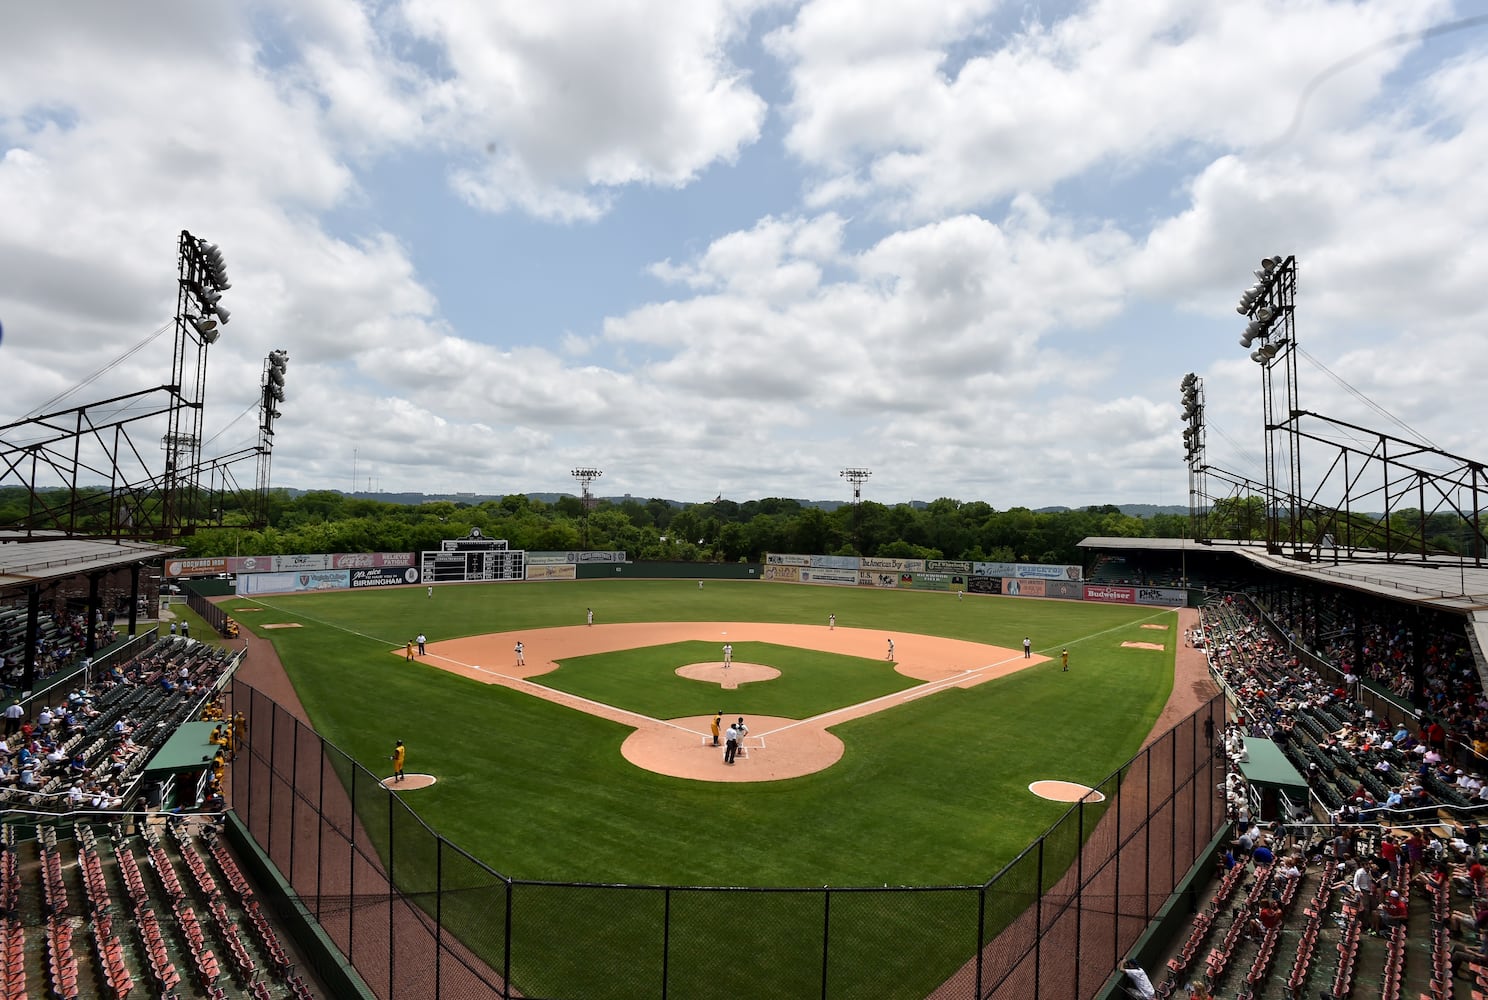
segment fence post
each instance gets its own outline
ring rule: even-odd
[[[669,972],[669,946],[671,887],[669,886],[664,889],[663,939],[661,998],[665,1000],[667,995]]]
[[[506,911],[505,916],[504,941],[503,997],[509,1000],[511,993],[510,973],[511,965],[512,931],[513,896],[516,883],[514,879],[506,879]]]
[[[1083,874],[1084,846],[1084,813],[1085,799],[1083,796],[1077,803],[1077,844],[1075,898],[1075,944],[1074,967],[1074,996],[1080,996],[1080,973],[1082,962],[1081,945],[1082,939],[1084,879]]]
[[[1041,981],[1041,942],[1043,934],[1042,917],[1043,879],[1045,835],[1041,835],[1037,843],[1038,848],[1036,870],[1034,965],[1034,1000],[1039,1000]]]
[[[277,743],[277,721],[280,713],[276,704],[276,710],[271,715],[271,726],[270,743],[266,760],[268,765],[269,781],[268,814],[268,821],[266,829],[267,851],[269,858],[277,863],[277,859],[274,853],[274,826],[275,778],[274,754]]]
[[[829,886],[824,888],[823,899],[824,903],[823,924],[822,951],[821,995],[822,1000],[827,1000],[828,994],[829,943],[830,910],[831,890]]]
[[[1121,928],[1122,906],[1121,883],[1121,859],[1124,843],[1122,839],[1122,788],[1125,770],[1117,769],[1113,791],[1115,798],[1115,848],[1113,852],[1114,874],[1113,903],[1113,959],[1119,959],[1121,954]]]
[[[396,886],[394,869],[395,857],[395,818],[394,811],[399,803],[391,788],[385,790],[388,808],[388,830],[387,879],[389,888],[388,901],[388,957],[389,971],[388,988],[390,1000],[395,997],[397,992],[394,973],[397,936],[395,930],[395,913],[398,901],[398,891]]]
[[[317,812],[317,849],[315,911],[317,922],[321,919],[322,874],[325,862],[323,848],[326,819],[324,806],[325,782],[325,741],[322,737],[318,742],[319,746],[319,766]]]
[[[288,862],[288,881],[292,887],[296,885],[294,876],[295,862],[295,842],[294,832],[297,828],[296,819],[296,809],[299,796],[298,748],[299,736],[303,724],[296,718],[292,737],[293,741],[292,754],[292,778],[290,802],[291,817],[290,821],[291,837]]]
[[[441,1000],[442,947],[442,898],[443,894],[442,869],[443,838],[435,836],[436,847],[435,918],[435,950],[434,995],[435,1000]]]
[[[353,944],[356,917],[355,888],[355,870],[357,815],[356,795],[357,783],[355,776],[355,765],[349,767],[350,785],[350,806],[348,872],[348,896],[349,900],[346,956],[354,955]]]
[[[975,999],[981,1000],[984,959],[985,912],[986,902],[987,884],[983,883],[979,890],[978,897],[978,906],[976,950]]]

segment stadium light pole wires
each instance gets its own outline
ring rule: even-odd
[[[872,474],[870,470],[855,467],[850,467],[840,471],[839,476],[851,482],[853,492],[852,496],[854,529],[854,545],[862,555],[861,494],[862,485]]]
[[[579,481],[581,492],[580,498],[582,511],[581,520],[581,543],[583,548],[587,550],[589,546],[588,526],[588,519],[589,513],[595,502],[590,489],[592,483],[604,474],[600,469],[587,467],[578,467],[571,470],[571,475]]]

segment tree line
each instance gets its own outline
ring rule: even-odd
[[[1112,504],[1047,512],[1017,506],[1001,511],[984,502],[940,498],[929,503],[886,505],[871,501],[826,510],[784,498],[677,505],[664,499],[599,500],[586,512],[579,498],[566,495],[550,503],[517,494],[478,503],[438,500],[415,504],[393,503],[331,491],[312,491],[293,496],[282,490],[270,492],[265,528],[253,528],[248,508],[235,506],[232,496],[219,496],[207,514],[210,524],[181,541],[192,557],[370,551],[420,551],[437,548],[442,539],[468,536],[472,528],[524,550],[614,549],[643,561],[759,561],[766,552],[1021,562],[1080,563],[1079,542],[1086,537],[1177,538],[1190,534],[1187,514],[1128,515]],[[1471,555],[1475,534],[1471,525],[1455,515],[1402,510],[1385,519],[1354,513],[1344,525],[1335,512],[1309,516],[1301,536],[1313,539],[1325,531],[1360,548],[1418,550],[1423,536],[1428,552]],[[1253,496],[1217,500],[1206,516],[1206,536],[1216,539],[1265,540],[1266,523],[1264,499]],[[24,488],[0,488],[0,527],[21,527],[27,519],[28,497]]]

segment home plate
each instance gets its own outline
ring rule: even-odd
[[[1102,793],[1082,784],[1059,780],[1041,780],[1031,783],[1028,787],[1029,791],[1040,797],[1054,801],[1069,802],[1085,801],[1094,803],[1105,801],[1106,796]]]

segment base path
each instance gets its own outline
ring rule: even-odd
[[[1047,657],[1024,658],[1021,651],[966,641],[915,634],[854,628],[762,623],[710,622],[706,623],[627,623],[504,632],[429,643],[420,662],[485,682],[512,687],[541,698],[633,727],[635,731],[622,745],[623,756],[637,766],[671,776],[710,781],[767,781],[798,777],[828,768],[842,757],[844,746],[827,728],[952,686],[967,687],[1046,662]],[[687,641],[727,643],[764,642],[870,658],[886,658],[888,638],[895,642],[895,671],[925,683],[898,693],[803,720],[745,716],[750,731],[739,759],[731,766],[722,763],[722,748],[711,747],[711,716],[659,720],[548,688],[529,679],[557,669],[559,661],[572,657]],[[721,662],[694,666],[701,679],[726,684]],[[727,673],[740,672],[739,682],[768,683],[750,676],[750,665],[736,662]],[[523,642],[526,665],[515,665],[514,645]],[[725,730],[737,713],[722,720]]]

